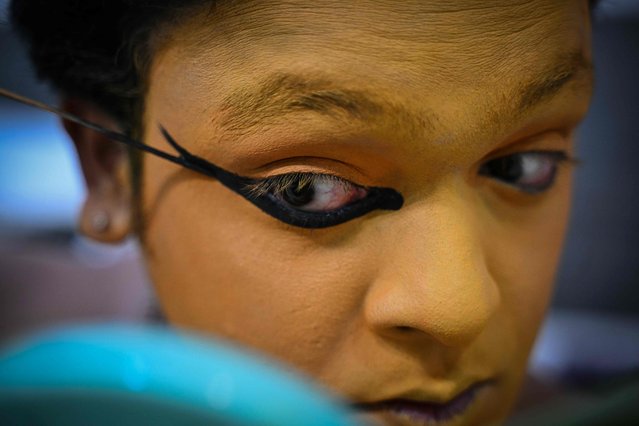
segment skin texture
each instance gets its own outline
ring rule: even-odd
[[[540,194],[528,194],[477,172],[489,158],[530,150],[573,151],[573,130],[586,112],[591,91],[589,17],[585,1],[369,1],[347,2],[291,0],[235,2],[200,11],[180,26],[163,32],[151,65],[144,121],[145,142],[160,149],[168,148],[158,129],[159,122],[189,151],[238,174],[259,178],[296,170],[333,174],[361,185],[390,187],[402,193],[406,202],[399,211],[377,211],[338,226],[319,230],[298,229],[273,219],[215,181],[154,158],[145,157],[143,183],[144,244],[148,268],[169,322],[233,340],[268,354],[309,375],[343,397],[360,403],[399,398],[446,402],[477,381],[489,380],[471,407],[449,424],[494,424],[503,421],[518,392],[531,346],[548,303],[569,212],[571,180],[569,165],[560,167],[554,186]],[[117,218],[116,226],[100,233],[83,226],[86,233],[104,241],[118,241],[130,231],[127,180],[125,160],[95,173],[83,220],[102,208]],[[420,424],[388,412],[376,417],[387,424]],[[80,154],[85,164],[99,149]],[[88,143],[81,136],[74,137],[80,148]]]

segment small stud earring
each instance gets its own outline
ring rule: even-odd
[[[100,210],[93,214],[91,218],[91,225],[92,229],[96,232],[101,233],[105,232],[109,227],[110,223],[110,219],[108,214],[105,210]]]

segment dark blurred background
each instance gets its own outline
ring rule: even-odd
[[[593,104],[588,117],[580,128],[578,154],[583,163],[577,170],[572,221],[552,307],[531,360],[530,374],[541,382],[578,383],[603,375],[637,371],[639,365],[639,0],[602,0],[594,26],[594,44],[597,81]],[[85,240],[74,232],[76,216],[84,194],[83,182],[73,150],[55,117],[0,99],[0,342],[22,333],[48,325],[81,320],[119,319],[143,321],[152,303],[152,297],[134,240],[117,247],[99,245]],[[0,86],[37,99],[55,103],[53,94],[35,79],[23,46],[6,23],[6,0],[0,0]]]

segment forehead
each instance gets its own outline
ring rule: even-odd
[[[221,1],[213,8],[204,9],[185,25],[176,40],[184,42],[179,49],[185,53],[206,53],[211,65],[222,62],[225,67],[240,66],[252,63],[325,67],[330,65],[339,69],[353,69],[358,61],[364,67],[372,63],[379,65],[375,71],[394,73],[388,67],[400,69],[406,73],[404,77],[433,81],[460,80],[468,82],[522,62],[530,64],[554,52],[582,48],[586,46],[588,9],[585,0],[465,0],[447,1],[403,0],[399,1],[367,0],[353,1],[289,0],[283,1]],[[466,74],[469,69],[474,71],[473,80]]]
[[[193,103],[208,109],[226,108],[233,99],[241,107],[243,95],[261,91],[260,87],[284,76],[311,76],[310,86],[328,84],[340,89],[369,93],[391,105],[400,105],[423,117],[429,116],[428,111],[438,111],[437,119],[445,127],[448,114],[471,116],[478,107],[492,117],[501,115],[500,108],[513,108],[515,94],[530,82],[555,69],[559,76],[575,64],[589,61],[589,20],[587,2],[574,0],[478,0],[444,1],[405,0],[401,1],[364,0],[355,1],[290,0],[286,1],[240,1],[220,2],[213,8],[203,9],[185,24],[174,30],[169,42],[160,49],[153,67],[151,82],[170,82],[171,88],[164,88],[167,96],[187,93]]]

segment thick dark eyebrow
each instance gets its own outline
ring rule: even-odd
[[[357,90],[337,87],[335,83],[320,76],[299,75],[287,73],[277,73],[268,77],[259,84],[257,90],[246,88],[237,90],[223,100],[221,109],[223,117],[219,123],[225,129],[235,131],[243,131],[260,124],[271,123],[290,113],[309,111],[339,119],[355,120],[369,124],[373,121],[383,119],[406,129],[430,128],[433,117],[424,111],[416,113],[403,106],[386,101],[367,90]]]
[[[589,86],[592,82],[593,74],[593,64],[579,51],[563,55],[546,71],[542,73],[537,77],[520,86],[517,90],[518,93],[517,116],[525,113],[529,111],[533,108],[549,100],[556,95],[565,87],[570,83],[579,81],[584,83]]]
[[[415,112],[404,106],[381,99],[370,91],[341,88],[328,79],[320,76],[277,73],[267,77],[256,86],[240,88],[222,100],[220,125],[227,130],[241,132],[280,120],[287,114],[298,112],[309,111],[339,119],[356,120],[366,124],[382,120],[386,123],[412,133],[433,129],[433,123],[438,122],[435,112],[426,110]],[[550,66],[536,76],[516,85],[512,94],[515,104],[515,111],[510,102],[508,110],[495,115],[504,119],[515,119],[535,107],[551,99],[570,83],[574,81],[582,80],[590,84],[592,76],[592,65],[580,51],[562,55]]]

